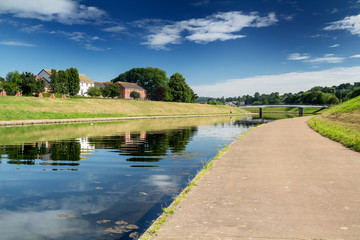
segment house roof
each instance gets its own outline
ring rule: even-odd
[[[80,82],[94,83],[94,81],[93,81],[84,74],[79,74]]]
[[[106,85],[102,82],[94,82],[94,86],[98,88],[104,88],[105,86]]]
[[[116,82],[116,84],[118,84],[122,86],[126,89],[132,89],[145,91],[145,89],[135,83],[125,82]]]
[[[51,75],[51,70],[47,69],[43,69],[44,71],[50,75]],[[41,71],[40,70],[40,72],[41,72]]]

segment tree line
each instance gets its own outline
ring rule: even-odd
[[[237,96],[239,97],[218,98],[200,97],[197,102],[206,102],[209,104],[224,104],[227,102],[232,102],[237,105],[266,105],[271,104],[275,105],[282,104],[313,104],[326,105],[337,104],[340,102],[346,101],[350,99],[360,95],[360,82],[355,82],[354,84],[346,83],[341,84],[336,86],[328,87],[324,87],[318,86],[314,87],[307,91],[301,91],[297,93],[287,93],[280,95],[277,91],[270,94],[261,94],[257,91],[253,96],[249,95]]]
[[[19,72],[15,70],[15,71],[7,73],[6,77],[4,78],[0,78],[0,90],[4,90],[7,94],[11,95],[15,95],[18,91],[24,95],[29,96],[43,92],[45,88],[45,82],[36,80],[35,75],[29,72],[24,72],[20,74]]]
[[[50,79],[51,77],[50,86],[50,90],[52,93],[67,94],[73,96],[77,95],[79,93],[80,87],[80,80],[77,68],[75,68],[71,67],[71,68],[64,70],[60,70],[58,71],[54,69],[51,69]]]
[[[110,81],[114,83],[119,82],[126,82],[135,83],[144,88],[147,93],[147,97],[151,100],[159,101],[182,102],[194,103],[198,97],[186,82],[185,78],[179,73],[175,73],[169,79],[166,75],[166,72],[158,68],[146,67],[148,68],[134,68],[121,74],[117,77]]]

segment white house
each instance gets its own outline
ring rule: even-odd
[[[85,96],[90,96],[87,93],[87,92],[90,87],[94,87],[95,84],[94,81],[93,81],[84,74],[79,74],[80,82],[80,90],[78,94],[78,95]]]
[[[76,95],[87,96],[87,92],[89,88],[94,86],[94,81],[93,81],[84,74],[79,74],[80,82],[80,89],[78,94]],[[41,78],[41,77],[43,78],[50,83],[51,81],[51,70],[45,69],[43,69],[39,72],[38,77]]]

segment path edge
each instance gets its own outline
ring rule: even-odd
[[[229,144],[224,146],[224,148],[220,149],[215,157],[208,161],[196,175],[193,179],[174,200],[168,208],[163,208],[163,212],[149,227],[140,237],[139,240],[148,240],[155,236],[157,232],[160,228],[174,212],[177,207],[193,188],[196,187],[196,183],[203,178],[208,171],[213,167],[214,162],[222,157],[231,147],[234,143],[243,138],[252,131],[264,125],[265,124],[261,124],[243,133],[238,137],[233,142]]]

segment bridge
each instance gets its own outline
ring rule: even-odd
[[[303,116],[303,109],[311,107],[312,108],[320,108],[311,114],[314,114],[320,111],[329,107],[328,105],[298,105],[294,104],[296,105],[254,105],[240,106],[240,108],[259,108],[259,118],[262,118],[263,116],[263,108],[267,108],[284,107],[294,107],[299,109],[299,115],[300,117]]]

